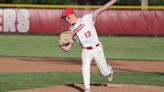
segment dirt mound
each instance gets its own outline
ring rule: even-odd
[[[60,60],[45,58],[27,58],[5,57],[1,57],[0,60],[0,72],[81,72],[81,61],[79,60]],[[164,66],[163,68],[164,62],[158,61],[137,61],[117,60],[111,60],[108,62],[114,69],[114,71],[131,71],[150,72],[164,72]],[[111,86],[107,87],[103,85],[94,85],[96,84],[92,85],[92,92],[164,92],[164,87],[149,86],[133,85],[128,85],[112,84]],[[77,84],[75,85],[56,86],[41,88],[39,88],[27,90],[13,91],[16,92],[81,92],[83,91],[83,87],[82,84]],[[91,68],[92,72],[98,71],[95,64],[96,63],[92,63],[92,67]]]
[[[92,92],[164,92],[164,87],[149,86],[135,85],[130,85],[116,84],[112,84],[109,86],[94,84],[90,87],[92,88]],[[71,84],[73,85],[58,86],[54,86],[42,88],[39,88],[27,90],[13,91],[11,92],[83,92],[83,88],[82,84]]]
[[[52,58],[23,58],[5,57],[1,57],[0,60],[0,72],[81,72],[81,61],[79,60],[59,60]],[[164,72],[164,66],[163,68],[164,62],[160,61],[138,61],[116,60],[109,60],[108,62],[114,69],[114,71],[131,71],[148,72]],[[93,61],[91,68],[92,72],[98,71],[96,66],[94,62]]]

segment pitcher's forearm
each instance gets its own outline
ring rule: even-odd
[[[114,4],[117,0],[112,0],[107,3],[102,7],[98,9],[94,12],[94,18],[95,18],[102,12],[107,9],[109,9],[107,8]]]
[[[67,52],[71,49],[72,45],[73,44],[69,44],[65,46],[60,46],[60,47],[63,51]]]

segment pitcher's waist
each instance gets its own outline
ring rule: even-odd
[[[96,44],[95,46],[93,46],[81,47],[84,49],[91,50],[95,48],[93,47],[99,47],[100,45],[100,43]]]

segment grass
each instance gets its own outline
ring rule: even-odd
[[[163,37],[159,38],[151,37],[111,37],[107,39],[106,37],[102,37],[101,39],[104,45],[105,53],[107,57],[114,59],[130,59],[147,60],[164,60],[163,53],[164,55],[164,39]]]
[[[80,58],[80,47],[76,44],[75,44],[70,52],[66,53],[61,50],[58,46],[58,36],[39,36],[19,35],[0,35],[0,56],[12,56],[23,57],[21,56],[30,57],[45,57],[66,58]],[[145,60],[164,60],[164,38],[162,37],[110,37],[106,37],[102,36],[104,37],[100,37],[100,39],[104,47],[105,54],[107,58],[112,59],[124,59]],[[81,73],[64,73],[50,72],[48,73],[0,73],[0,92],[4,92],[12,90],[28,89],[41,87],[45,87],[55,85],[65,85],[75,83],[82,83]],[[112,83],[117,84],[132,84],[145,85],[164,86],[164,73],[151,73],[131,72],[116,72],[114,75],[114,79]],[[101,74],[98,73],[92,73],[92,77],[91,79],[92,83],[105,83],[105,78],[99,75]]]
[[[70,52],[66,53],[61,50],[58,46],[58,41],[57,43],[58,37],[59,36],[38,36],[20,35],[1,35],[0,38],[0,56],[17,56],[36,57],[46,57],[65,58],[80,58],[80,47],[76,44],[75,44]],[[112,59],[126,59],[145,60],[164,60],[164,38],[162,37],[100,37],[100,41],[101,40],[104,47],[105,54],[107,58]]]
[[[66,85],[74,83],[82,83],[81,73],[60,73],[50,72],[48,73],[0,73],[0,92],[4,92],[13,90],[28,89],[34,88],[45,87],[55,85]],[[113,83],[118,84],[116,83],[129,84],[147,85],[161,86],[164,86],[164,73],[146,73],[134,72],[136,73],[130,72],[117,72],[116,74],[115,72]],[[92,73],[91,76],[91,83],[105,83],[106,79],[103,77],[98,73]]]

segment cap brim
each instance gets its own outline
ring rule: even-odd
[[[60,17],[63,19],[66,17],[64,16]]]
[[[60,18],[64,18],[68,16],[64,15]]]

